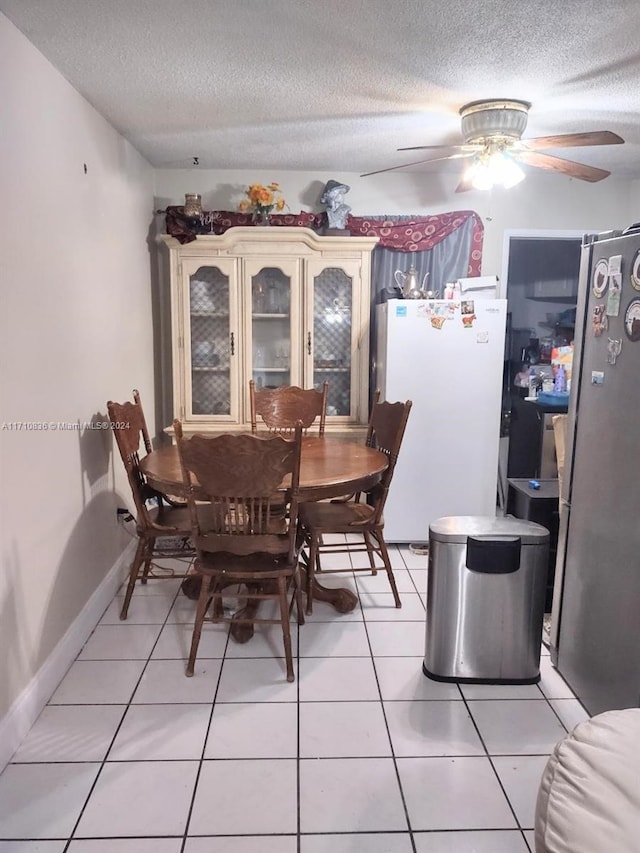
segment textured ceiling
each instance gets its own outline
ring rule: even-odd
[[[524,138],[578,131],[611,130],[625,138],[626,145],[564,150],[552,153],[611,170],[616,177],[640,177],[640,0],[283,0],[0,0],[0,9],[59,70],[156,168],[188,168],[196,155],[204,168],[366,172],[418,159],[415,152],[397,153],[400,146],[461,142],[458,109],[468,101],[490,97],[523,99],[533,103]],[[459,170],[459,164],[451,160],[415,170]]]

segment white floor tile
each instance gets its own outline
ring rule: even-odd
[[[172,570],[177,573],[184,573],[186,564],[176,560],[165,560],[163,559],[158,562],[158,575],[161,571],[166,570],[166,576],[162,577],[150,577],[145,585],[142,584],[138,581],[135,586],[132,598],[149,596],[154,595],[160,595],[173,600],[178,592],[183,579],[177,578],[173,578],[168,574]],[[118,595],[125,596],[128,580],[127,578],[120,588]]]
[[[64,853],[66,841],[50,841],[39,840],[35,841],[0,841],[0,853]]]
[[[359,592],[372,593],[388,593],[390,589],[389,582],[385,571],[379,573],[374,576],[364,573],[356,573],[356,580]],[[410,573],[406,571],[394,572],[394,577],[396,581],[396,585],[401,597],[403,593],[416,593],[416,588]]]
[[[161,705],[132,705],[128,710],[108,757],[108,761],[195,760],[201,759],[211,711],[211,704],[165,704]]]
[[[471,700],[498,699],[540,699],[544,697],[536,684],[528,685],[488,684],[469,684],[461,683],[460,688],[465,699]]]
[[[539,684],[542,691],[547,698],[551,698],[562,699],[566,698],[571,699],[575,697],[570,687],[564,680],[558,671],[553,666],[549,657],[541,657],[540,666],[541,679]]]
[[[590,718],[588,713],[577,699],[551,699],[548,701],[560,718],[563,724],[569,732],[578,724]]]
[[[72,841],[69,847],[69,853],[180,853],[182,838],[137,838],[126,839],[87,839]]]
[[[395,756],[463,756],[484,755],[485,751],[475,729],[470,715],[463,702],[395,702],[385,702],[384,708]]]
[[[369,645],[363,622],[353,622],[311,623],[303,625],[299,633],[299,653],[301,657],[314,657],[337,656],[345,657],[370,656]]]
[[[295,702],[271,702],[258,704],[248,703],[217,703],[214,709],[205,752],[205,758],[296,758],[298,739],[298,710]]]
[[[423,570],[411,569],[409,573],[418,592],[423,598],[426,596],[427,588],[427,572]]]
[[[134,593],[129,606],[127,618],[123,623],[127,625],[142,624],[163,624],[171,608],[171,597],[159,595],[149,595],[136,597]],[[120,615],[124,596],[118,596],[111,603],[100,620],[101,625],[108,624],[121,625]]]
[[[377,621],[416,621],[425,624],[425,608],[417,593],[407,593],[401,596],[402,608],[396,608],[392,593],[371,593],[361,592],[361,604],[366,622]]]
[[[187,838],[184,853],[297,853],[297,835],[263,835],[261,836],[233,836],[210,838]]]
[[[526,829],[533,829],[534,825],[535,808],[540,780],[548,759],[548,756],[510,756],[493,758],[493,762],[511,804],[522,827]]]
[[[438,682],[425,676],[422,670],[423,657],[378,657],[375,661],[375,667],[380,685],[380,689],[383,700],[463,700],[456,683]]]
[[[46,706],[19,749],[12,758],[12,762],[81,762],[88,761],[99,762],[104,758],[125,711],[125,706],[111,705],[100,706],[76,705]]]
[[[332,834],[326,835],[302,835],[301,840],[300,853],[412,853],[413,850],[409,833],[399,832],[397,833],[355,834],[343,835]]]
[[[194,599],[190,599],[181,593],[176,596],[168,614],[168,622],[173,623],[183,623],[188,624],[192,629],[194,621],[197,603]]]
[[[75,836],[82,838],[133,836],[157,836],[178,835],[184,833],[199,762],[142,762],[108,763],[104,766],[76,831]]]
[[[78,660],[135,659],[147,659],[161,630],[161,625],[138,625],[121,622],[117,625],[98,625],[83,648]]]
[[[535,847],[534,830],[526,830],[523,834],[529,846],[530,853],[535,853]]]
[[[397,763],[412,830],[486,829],[516,828],[515,820],[488,759],[479,757],[446,758],[432,757],[428,758],[398,758]]]
[[[67,839],[71,833],[99,769],[99,764],[79,763],[64,763],[66,764],[8,765],[0,777],[0,838],[9,839]]]
[[[300,811],[301,831],[307,833],[336,832],[340,833],[357,832],[382,832],[407,831],[407,824],[393,761],[389,758],[362,758],[358,759],[325,759],[300,761]]]
[[[162,630],[150,659],[182,659],[186,661],[189,656],[193,632],[193,624],[178,624],[168,622]],[[197,659],[218,658],[224,658],[228,637],[228,625],[205,623],[202,629],[197,655]]]
[[[283,759],[273,760],[266,759],[251,761],[207,761],[203,764],[189,826],[189,835],[230,834],[293,833],[297,828],[296,804],[297,800],[296,760]]]
[[[283,639],[283,633],[281,625],[256,625],[253,636],[247,643],[239,643],[231,636],[228,644],[226,654],[226,658],[284,658],[285,654]],[[290,625],[292,648],[293,657],[297,656],[298,638],[298,628],[296,622],[292,621]]]
[[[305,623],[322,622],[333,622],[338,623],[350,621],[363,621],[363,616],[362,610],[359,600],[354,609],[346,613],[339,613],[330,603],[318,600],[314,598],[312,614],[305,614]],[[354,582],[352,591],[357,595]]]
[[[316,701],[373,701],[379,699],[379,693],[372,661],[370,657],[343,658],[338,657],[310,658],[301,658],[299,665],[299,696],[301,702]]]
[[[145,660],[124,660],[86,661],[76,660],[72,665],[51,698],[48,704],[96,704],[103,703],[126,704],[131,698],[145,665]]]
[[[193,677],[185,676],[186,661],[177,660],[150,660],[132,700],[133,704],[158,703],[211,703],[214,699],[222,661],[208,659],[204,660],[196,660]]]
[[[264,658],[260,659],[245,659],[239,658],[224,660],[217,696],[218,702],[295,702],[297,698],[297,683],[286,681],[285,659]],[[298,668],[294,660],[294,674]]]
[[[556,744],[566,733],[564,728],[546,701],[542,700],[514,700],[470,701],[468,705],[489,754],[494,755],[548,755]]]
[[[387,756],[391,755],[390,743],[380,702],[315,702],[300,704],[300,758],[307,758]]]
[[[420,554],[413,553],[410,549],[408,545],[399,545],[398,548],[399,553],[406,566],[410,568],[426,569],[428,564],[428,553]]]
[[[425,644],[425,622],[369,622],[366,628],[374,657],[381,656],[424,656]]]
[[[416,853],[528,853],[528,848],[520,831],[511,830],[501,831],[467,831],[415,833],[414,838],[416,846]]]

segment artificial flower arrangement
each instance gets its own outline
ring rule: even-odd
[[[250,185],[245,192],[247,198],[242,200],[239,205],[240,212],[252,212],[254,220],[266,217],[274,210],[281,211],[285,207],[286,203],[280,192],[280,184],[273,182],[266,186],[258,183]]]

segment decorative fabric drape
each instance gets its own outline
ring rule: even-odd
[[[352,236],[377,236],[380,241],[379,246],[400,253],[424,252],[434,250],[449,236],[459,232],[460,245],[465,247],[458,250],[459,258],[450,277],[475,276],[480,274],[482,252],[483,226],[479,216],[473,211],[457,211],[427,216],[401,216],[347,217],[346,228]],[[199,221],[185,218],[182,206],[170,206],[165,209],[167,233],[184,243],[194,240],[198,234],[221,234],[233,226],[249,226],[253,224],[251,214],[229,211],[205,211]],[[271,214],[270,225],[306,227],[316,230],[321,229],[325,219],[324,213],[310,213],[302,211],[296,214]],[[467,252],[466,267],[460,268],[463,252]],[[452,253],[449,245],[447,254]]]

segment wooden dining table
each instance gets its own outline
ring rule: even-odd
[[[382,452],[362,444],[330,437],[305,436],[302,441],[300,479],[300,496],[302,501],[314,501],[339,497],[370,489],[379,482],[388,464],[388,457]],[[184,496],[184,485],[176,445],[168,445],[147,454],[140,462],[140,468],[150,486],[163,494],[179,497]],[[330,603],[339,612],[345,613],[355,609],[358,599],[350,589],[323,587],[314,576],[314,599]],[[197,599],[199,592],[199,577],[195,575],[183,581],[182,590],[187,597]],[[233,625],[232,632],[236,641],[245,642],[253,635],[252,625]]]

